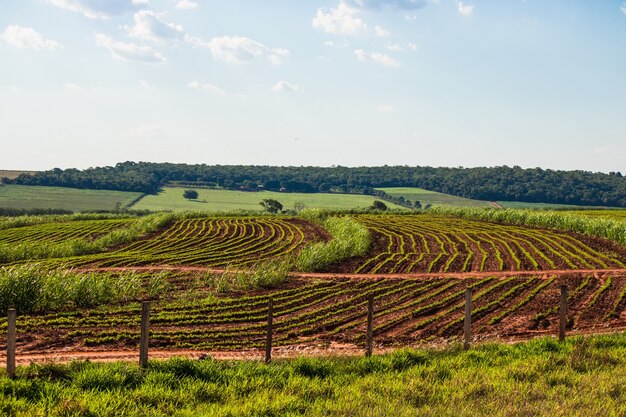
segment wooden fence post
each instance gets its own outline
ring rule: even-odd
[[[471,326],[472,322],[472,317],[471,319],[472,311],[472,292],[473,294],[472,288],[467,288],[465,296],[465,308],[464,331],[464,349],[468,350],[470,347],[472,336]]]
[[[271,361],[272,342],[273,328],[273,300],[270,298],[268,301],[267,327],[266,347],[265,356],[265,364],[269,364]]]
[[[366,338],[366,352],[365,357],[371,357],[373,349],[373,325],[374,303],[374,298],[373,294],[369,294],[368,299],[367,327]]]
[[[149,326],[150,306],[150,302],[144,301],[142,304],[141,331],[140,342],[140,360],[139,360],[141,368],[146,368],[148,364],[149,335]]]
[[[562,284],[561,289],[560,314],[560,322],[559,337],[559,341],[564,341],[566,333],[567,315],[567,286]]]
[[[16,364],[16,310],[12,308],[8,310],[8,318],[7,341],[7,359],[6,367],[8,375],[11,379],[15,377]]]

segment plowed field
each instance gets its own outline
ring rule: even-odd
[[[241,294],[225,297],[210,297],[207,288],[193,287],[197,281],[188,273],[175,273],[170,279],[174,290],[153,303],[151,322],[151,346],[164,349],[209,350],[234,350],[260,348],[265,344],[267,301],[271,297],[274,301],[275,346],[287,346],[316,342],[363,345],[365,332],[367,295],[375,295],[374,337],[378,346],[412,345],[419,342],[454,339],[462,334],[463,307],[465,288],[472,287],[474,292],[473,331],[478,339],[505,338],[521,338],[557,332],[560,285],[568,285],[569,332],[582,332],[626,328],[626,274],[572,274],[564,276],[501,277],[408,279],[297,279],[284,289]],[[127,305],[21,317],[18,326],[20,351],[25,354],[61,351],[107,350],[136,348],[139,340],[140,303],[134,302]]]
[[[374,243],[369,254],[338,266],[341,272],[370,273],[468,272],[473,271],[539,270],[623,268],[626,261],[626,249],[606,240],[590,238],[557,231],[505,225],[447,217],[427,216],[369,216],[356,217],[372,231]]]

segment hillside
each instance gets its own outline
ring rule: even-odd
[[[559,171],[538,168],[526,169],[505,166],[488,168],[445,168],[397,166],[362,167],[297,167],[196,165],[140,162],[123,162],[111,167],[90,168],[85,170],[70,169],[62,170],[57,168],[32,175],[21,175],[14,179],[5,179],[9,183],[28,185],[40,185],[141,192],[155,194],[164,186],[173,182],[185,186],[202,186],[254,191],[259,190],[312,193],[325,192],[379,194],[376,188],[400,187],[416,187],[470,199],[490,201],[511,201],[573,205],[626,207],[626,180],[619,171],[608,174],[580,171]]]

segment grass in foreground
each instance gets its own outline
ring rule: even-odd
[[[147,371],[126,363],[100,364],[77,362],[66,365],[34,365],[18,369],[18,379],[0,378],[0,409],[3,415],[20,416],[304,416],[625,416],[626,409],[626,334],[571,339],[561,345],[552,339],[542,339],[514,345],[492,344],[480,346],[467,352],[454,348],[438,351],[401,350],[389,355],[368,358],[335,358],[280,360],[267,366],[255,361],[226,362],[173,359],[163,362],[151,362]]]
[[[141,193],[101,190],[86,190],[58,187],[11,185],[0,185],[0,207],[22,209],[62,209],[74,211],[114,210],[119,202],[119,208],[124,208],[142,195]]]
[[[344,210],[370,207],[376,198],[364,195],[313,193],[285,193],[265,191],[255,192],[207,189],[195,189],[199,195],[197,200],[188,200],[183,197],[184,188],[164,187],[163,191],[157,195],[149,195],[145,197],[131,208],[139,210],[171,210],[175,211],[194,210],[215,212],[222,211],[242,210],[261,211],[262,207],[258,204],[264,199],[277,199],[287,209],[294,209],[295,203],[302,203],[305,208],[324,208],[332,210]],[[387,207],[395,209],[402,209],[402,207],[386,202]]]

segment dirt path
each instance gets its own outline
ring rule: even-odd
[[[44,354],[32,354],[20,355],[18,350],[16,361],[18,365],[26,366],[32,364],[65,363],[76,361],[109,362],[134,362],[139,360],[139,350],[118,350],[64,351],[60,350]],[[331,342],[332,343],[313,343],[272,348],[272,359],[283,359],[303,357],[324,357],[335,356],[356,357],[365,355],[365,349],[356,345]],[[163,360],[175,357],[180,357],[200,360],[210,358],[218,360],[264,360],[265,350],[257,349],[250,349],[235,351],[166,350],[151,349],[149,355],[150,360]],[[390,353],[400,348],[418,348],[441,349],[449,346],[453,343],[461,340],[441,339],[394,347],[386,346],[373,346],[375,355]],[[554,336],[545,332],[535,331],[502,338],[495,338],[488,336],[484,336],[473,342],[476,344],[498,342],[508,344],[523,342],[533,339]],[[568,332],[567,337],[597,335],[609,335],[626,331],[626,327],[618,327],[609,329],[587,329]],[[0,355],[0,362],[6,362],[6,355],[4,351]]]
[[[498,209],[504,209],[504,207],[500,204],[494,201],[490,201],[492,202],[489,202],[491,206],[492,206]]]
[[[621,274],[626,274],[626,269],[585,269],[569,270],[565,269],[553,270],[544,270],[498,271],[470,272],[421,273],[366,274],[332,273],[303,273],[297,272],[291,273],[292,277],[300,278],[325,279],[372,279],[385,278],[408,279],[441,278],[471,278],[525,276],[542,276],[550,277],[556,275],[581,274]],[[205,272],[218,274],[226,272],[227,270],[201,267],[175,266],[144,266],[142,267],[122,267],[100,268],[85,268],[75,269],[79,272],[158,272],[162,271],[185,272]],[[230,272],[243,272],[236,270],[228,270]]]

